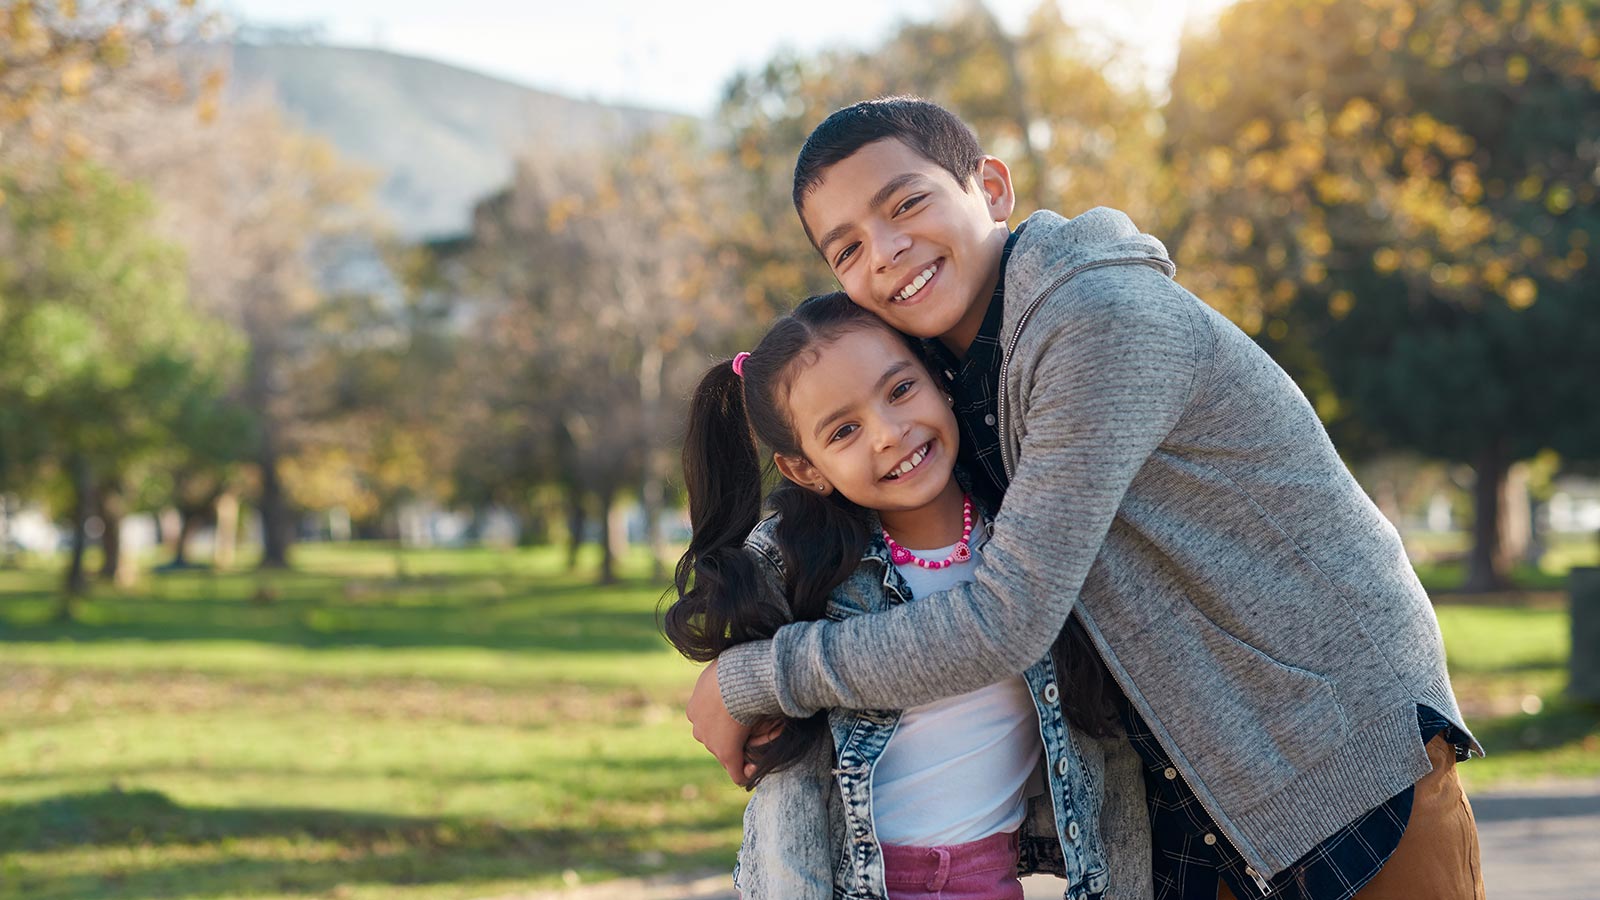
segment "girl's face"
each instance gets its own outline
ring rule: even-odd
[[[824,482],[858,505],[884,513],[913,512],[933,503],[950,484],[958,447],[957,423],[944,392],[905,343],[881,327],[856,328],[820,347],[816,360],[800,365],[789,386],[788,411],[805,459],[778,458],[779,468],[787,477],[808,488]]]

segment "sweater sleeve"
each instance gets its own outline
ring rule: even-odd
[[[1164,276],[1087,279],[1068,296],[1053,296],[1038,310],[1029,339],[1038,349],[1023,407],[1026,412],[1018,466],[972,582],[876,614],[840,621],[787,624],[769,641],[732,647],[719,661],[719,688],[731,713],[742,721],[773,712],[802,717],[824,708],[905,708],[970,691],[1023,671],[1046,654],[1062,628],[1133,478],[1178,422],[1192,395],[1200,370],[1202,327],[1194,298]]]

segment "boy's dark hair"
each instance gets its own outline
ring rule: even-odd
[[[692,528],[690,544],[675,568],[675,599],[662,616],[665,636],[681,654],[698,661],[710,661],[735,644],[768,638],[789,621],[822,619],[830,593],[856,571],[869,539],[872,514],[834,491],[825,496],[783,480],[765,501],[780,516],[774,535],[785,564],[784,597],[772,597],[743,541],[760,520],[766,476],[759,444],[790,457],[803,456],[785,400],[797,366],[813,360],[821,347],[851,331],[876,328],[912,343],[874,315],[852,303],[842,291],[811,297],[774,324],[744,362],[741,377],[727,361],[711,366],[692,395],[683,459]],[[748,755],[757,768],[746,787],[795,763],[827,736],[825,711],[806,719],[787,721],[777,739]]]
[[[859,102],[835,111],[811,132],[800,151],[794,172],[792,200],[799,214],[805,197],[820,181],[828,168],[850,156],[869,143],[896,137],[920,155],[943,168],[965,189],[978,169],[984,154],[973,131],[953,113],[932,102],[910,96],[895,96]],[[810,229],[801,215],[801,221],[811,238]]]

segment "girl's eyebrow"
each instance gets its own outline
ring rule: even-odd
[[[898,373],[913,365],[911,360],[904,358],[891,364],[879,378],[872,388],[873,393],[881,389],[884,385]],[[853,407],[853,403],[847,403],[819,421],[814,432],[814,438],[820,437],[830,424],[848,414]]]

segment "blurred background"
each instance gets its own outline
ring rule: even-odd
[[[764,15],[743,4],[403,2],[4,1],[0,6],[0,897],[491,897],[640,875],[729,869],[744,796],[690,738],[680,708],[696,672],[658,638],[655,613],[687,528],[676,459],[685,394],[701,369],[752,343],[772,316],[834,283],[800,231],[787,195],[797,147],[827,112],[863,97],[913,92],[952,107],[1012,169],[1019,211],[1117,206],[1169,246],[1183,283],[1254,336],[1302,385],[1358,478],[1400,532],[1439,609],[1458,693],[1492,756],[1462,769],[1473,788],[1600,775],[1600,586],[1600,331],[1594,240],[1600,227],[1600,7],[1591,0],[1141,0],[1080,10],[1048,1],[816,3]]]

